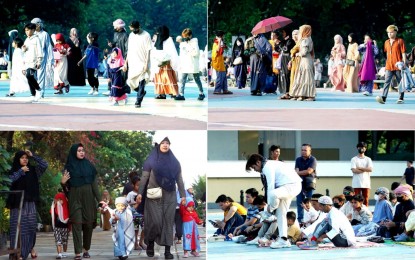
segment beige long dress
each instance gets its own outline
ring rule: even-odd
[[[299,66],[297,71],[295,74],[295,79],[293,87],[290,93],[290,96],[298,98],[315,98],[316,94],[316,90],[314,82],[314,65],[313,58],[311,54],[313,47],[313,42],[310,36],[309,38],[305,38],[301,40],[299,53],[301,58]]]
[[[351,66],[346,63],[344,68],[343,69],[343,76],[346,86],[346,92],[353,93],[358,92],[359,84],[358,74],[360,66],[359,62],[360,58],[360,55],[358,49],[358,44],[356,43],[352,43],[354,44],[349,44],[347,51],[346,60],[351,60],[355,61],[355,66]]]

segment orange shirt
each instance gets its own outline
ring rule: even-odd
[[[406,52],[405,45],[403,39],[399,38],[395,38],[391,46],[389,39],[385,41],[384,46],[384,51],[387,55],[385,69],[391,71],[400,70],[394,65],[398,62],[402,61],[402,54]]]

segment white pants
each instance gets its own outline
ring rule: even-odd
[[[272,199],[268,202],[269,206],[271,212],[276,210],[277,221],[278,225],[279,235],[281,237],[287,237],[288,229],[287,220],[286,216],[292,200],[295,197],[300,193],[301,189],[301,182],[296,183],[284,185],[280,187],[270,191],[269,197]]]

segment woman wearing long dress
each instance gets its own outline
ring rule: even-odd
[[[237,39],[234,44],[232,52],[232,59],[234,66],[234,73],[236,81],[236,85],[238,89],[245,88],[247,77],[247,68],[246,59],[244,53],[244,43],[242,38],[237,38]],[[236,64],[235,65],[235,60],[240,61],[240,63]]]
[[[343,38],[339,35],[335,35],[334,37],[334,41],[335,43],[331,51],[331,55],[333,55],[334,59],[334,65],[332,69],[332,73],[330,76],[331,81],[333,85],[334,86],[332,90],[334,91],[338,90],[343,92],[345,89],[345,83],[343,77],[344,60],[346,56],[346,52],[345,47],[343,44]]]
[[[291,58],[290,63],[292,64],[287,65],[290,70],[290,82],[289,89],[292,89],[294,84],[295,78],[296,73],[298,69],[300,63],[301,57],[296,55],[299,52],[300,48],[300,42],[298,41],[298,37],[299,29],[298,31],[297,29],[292,31],[292,39],[293,39],[295,43],[294,47],[291,48],[290,53]],[[279,99],[286,100],[290,99],[291,98],[289,94],[289,92],[285,93],[285,94],[280,96]]]
[[[352,32],[348,36],[349,46],[348,44],[346,59],[345,67],[343,69],[343,76],[346,86],[346,92],[348,92],[353,93],[358,92],[359,83],[358,78],[358,74],[360,67],[359,61],[360,59],[360,55],[358,49],[358,45],[356,41],[355,36]]]
[[[362,61],[361,66],[359,71],[360,83],[359,88],[359,92],[361,92],[366,96],[372,96],[374,80],[376,79],[376,72],[377,74],[376,68],[375,55],[379,54],[379,50],[376,44],[376,42],[371,39],[369,35],[365,35],[363,44],[359,45],[358,49],[361,54],[362,52]]]
[[[305,101],[314,101],[316,94],[316,90],[314,82],[314,51],[313,42],[311,38],[312,29],[310,25],[302,25],[299,29],[299,42],[300,47],[299,51],[296,55],[301,57],[299,66],[294,80],[294,84],[289,96],[293,96],[292,100]]]
[[[23,40],[19,38],[15,38],[13,42],[13,49],[14,47],[12,62],[13,65],[11,70],[10,89],[9,94],[6,96],[14,96],[16,92],[17,93],[21,93],[30,91],[28,83],[26,76],[21,72],[24,70],[24,53],[23,53],[21,48],[23,44]]]
[[[76,86],[86,86],[85,77],[86,79],[83,63],[81,63],[78,67],[77,62],[82,59],[82,49],[81,51],[82,42],[79,36],[79,31],[75,28],[71,28],[68,43],[71,49],[71,51],[67,58],[68,60],[68,77],[69,85]]]

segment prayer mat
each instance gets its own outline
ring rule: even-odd
[[[382,244],[366,241],[362,242],[356,242],[356,244],[355,246],[347,247],[337,247],[332,244],[334,243],[319,244],[318,250],[323,250],[342,249],[353,249],[362,248],[375,247],[379,247],[383,246]]]
[[[411,247],[415,247],[415,242],[396,242],[394,243],[399,244]]]

